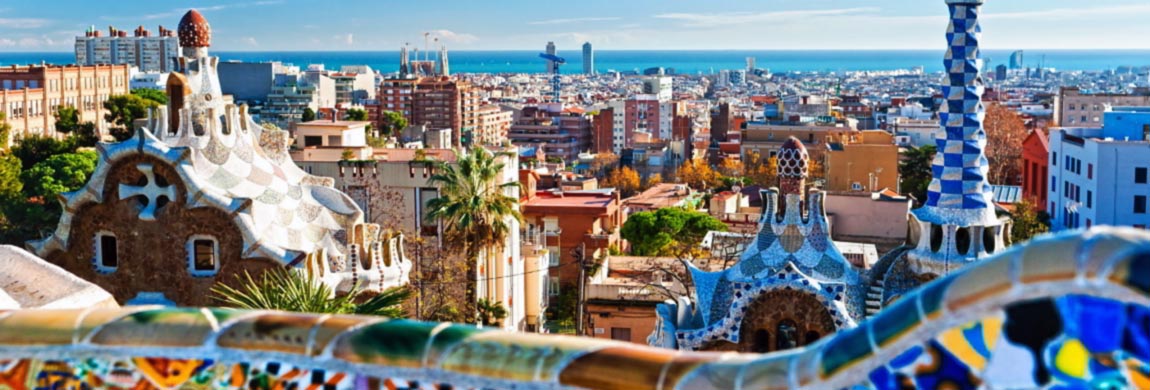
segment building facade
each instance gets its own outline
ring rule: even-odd
[[[421,79],[415,85],[412,94],[411,117],[408,122],[413,125],[425,125],[432,129],[451,129],[455,138],[453,145],[457,146],[470,145],[473,141],[478,123],[478,112],[481,105],[479,91],[469,82],[445,76]]]
[[[1050,214],[1052,229],[1059,230],[1086,228],[1097,225],[1132,226],[1142,228],[1150,226],[1150,154],[1145,152],[1150,143],[1150,108],[1121,107],[1105,113],[1102,128],[1054,128],[1050,133],[1049,172],[1046,211]]]
[[[580,277],[591,277],[580,269],[583,265],[603,259],[610,247],[621,245],[620,231],[625,220],[618,192],[612,190],[572,191],[555,190],[549,191],[533,191],[532,171],[521,172],[521,182],[525,182],[525,197],[522,201],[525,232],[528,239],[544,243],[547,249],[549,265],[548,293],[554,301],[560,294],[578,292],[571,290],[577,286]]]
[[[141,25],[129,36],[127,32],[109,26],[108,36],[102,36],[101,31],[91,28],[84,35],[75,38],[75,63],[82,66],[103,65],[127,65],[136,67],[142,72],[158,72],[165,73],[174,71],[175,60],[179,57],[180,45],[175,32],[160,26],[157,35],[153,35]]]
[[[828,191],[853,191],[873,193],[886,188],[898,189],[899,183],[899,147],[895,145],[893,135],[884,131],[874,130],[868,131],[851,132],[833,136],[826,152],[824,165],[826,182],[824,188]]]
[[[55,127],[55,112],[58,107],[69,106],[77,109],[80,122],[93,122],[100,131],[106,131],[109,125],[104,118],[103,104],[110,96],[130,94],[130,70],[128,65],[95,65],[91,66],[15,66],[0,68],[0,112],[5,113],[7,122],[12,126],[11,134],[15,136],[31,134],[58,137]]]
[[[588,115],[564,110],[557,104],[546,105],[524,108],[511,126],[508,138],[512,144],[523,148],[542,147],[546,156],[552,156],[561,158],[566,162],[577,161],[579,154],[591,150],[593,145],[592,120]]]
[[[825,124],[781,122],[749,122],[741,132],[741,141],[740,150],[744,160],[753,153],[757,153],[765,158],[773,157],[777,155],[783,144],[790,137],[794,137],[802,141],[811,154],[812,158],[822,161],[828,146],[828,141],[841,134],[856,132],[852,128],[841,125]]]
[[[1023,142],[1022,150],[1021,171],[1023,176],[1022,189],[1022,197],[1038,209],[1045,209],[1047,204],[1048,186],[1050,174],[1049,175],[1050,151],[1049,137],[1045,130],[1038,129],[1032,131]]]
[[[1137,89],[1133,94],[1097,94],[1083,93],[1078,87],[1063,87],[1056,97],[1054,119],[1055,126],[1061,127],[1096,128],[1102,127],[1102,119],[1109,107],[1150,107],[1150,90],[1144,89]]]

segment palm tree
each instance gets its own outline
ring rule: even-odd
[[[477,304],[478,316],[481,324],[485,326],[499,326],[504,318],[506,318],[508,314],[507,310],[501,302],[487,299],[480,299]]]
[[[337,296],[328,285],[315,281],[304,274],[287,268],[268,270],[257,280],[245,271],[237,288],[222,284],[213,285],[212,291],[216,300],[226,307],[255,310],[274,310],[313,313],[370,315],[397,318],[404,317],[404,312],[401,306],[412,294],[412,290],[402,287],[397,287],[386,290],[379,294],[365,299],[365,293],[354,286],[347,295]]]
[[[493,254],[500,252],[512,233],[511,220],[521,221],[522,217],[518,209],[518,199],[507,194],[508,190],[521,188],[517,181],[501,182],[505,164],[500,158],[515,158],[513,153],[492,153],[481,147],[475,146],[453,164],[439,162],[435,173],[428,181],[440,188],[440,197],[429,200],[427,219],[432,222],[442,221],[448,241],[460,245],[467,259],[468,284],[467,288],[468,302],[472,309],[467,314],[467,318],[475,318],[478,299],[474,290],[479,281],[478,266],[481,257],[492,263],[494,258]]]

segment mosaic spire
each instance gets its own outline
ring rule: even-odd
[[[981,101],[985,88],[980,72],[983,64],[979,48],[981,33],[978,17],[983,0],[946,0],[952,18],[947,33],[949,46],[944,62],[947,75],[941,89],[945,103],[939,115],[942,128],[936,139],[937,154],[933,163],[933,176],[925,206],[918,215],[927,222],[965,226],[993,224],[996,219],[991,189],[987,181],[988,161],[985,156],[986,134],[983,125],[985,111]]]

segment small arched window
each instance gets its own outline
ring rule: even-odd
[[[97,272],[101,274],[109,274],[115,272],[118,267],[118,243],[114,234],[102,231],[96,234],[94,238],[94,257],[93,261]]]
[[[213,237],[205,235],[197,235],[191,237],[186,244],[189,272],[196,277],[208,277],[215,276],[218,272],[220,268],[219,248],[218,241]]]
[[[776,332],[776,351],[780,351],[787,350],[799,347],[801,345],[798,326],[793,320],[783,320],[778,324]]]

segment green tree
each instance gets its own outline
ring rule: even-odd
[[[11,139],[11,126],[6,120],[6,115],[4,112],[0,112],[0,150],[8,150]]]
[[[56,198],[59,194],[76,190],[82,187],[94,171],[98,160],[98,155],[91,151],[82,151],[75,153],[68,153],[53,155],[20,174],[23,181],[24,194],[31,198],[41,198],[48,202],[55,203]]]
[[[401,287],[392,288],[370,297],[355,285],[348,294],[338,296],[332,288],[311,278],[303,273],[285,267],[264,272],[258,280],[246,272],[239,279],[238,287],[234,287],[218,282],[212,289],[214,297],[222,306],[252,310],[274,310],[310,313],[371,315],[398,318],[405,316],[401,305],[412,296],[411,290]]]
[[[0,233],[0,238],[4,243],[22,246],[26,241],[42,238],[56,228],[61,216],[62,207],[57,199],[59,194],[80,189],[87,181],[94,170],[98,160],[97,153],[90,151],[74,153],[64,153],[51,156],[20,173],[22,192],[4,200],[0,205],[5,215],[6,223]],[[8,173],[14,168],[5,168]],[[9,159],[6,163],[14,162]]]
[[[904,193],[912,195],[916,199],[916,203],[920,205],[927,199],[928,188],[933,178],[932,166],[936,148],[930,145],[917,148],[908,149],[900,163],[899,172],[901,176],[901,189]]]
[[[77,109],[71,106],[60,106],[54,115],[55,119],[55,128],[58,133],[69,134],[75,131],[80,126],[79,117],[79,113]]]
[[[156,89],[139,88],[131,90],[131,94],[147,100],[152,101],[160,105],[164,105],[168,104],[168,98],[165,92]]]
[[[380,131],[383,136],[391,136],[397,134],[408,126],[408,121],[401,113],[393,111],[383,111],[380,116]]]
[[[474,147],[453,164],[438,162],[436,172],[428,181],[440,189],[441,196],[428,202],[428,221],[442,221],[448,241],[460,245],[468,261],[467,265],[468,285],[466,290],[467,302],[472,306],[466,318],[475,318],[477,299],[475,295],[475,285],[478,281],[478,262],[483,258],[490,259],[504,247],[511,233],[510,219],[522,221],[522,216],[516,208],[519,200],[505,191],[521,187],[518,181],[502,181],[505,163],[500,160],[516,158],[513,154],[504,153],[494,154],[481,147]]]
[[[31,169],[35,165],[47,159],[52,156],[67,153],[71,153],[77,150],[77,145],[71,142],[58,140],[54,138],[37,135],[30,135],[19,139],[17,144],[11,149],[11,153],[21,161],[23,170]]]
[[[105,121],[116,125],[109,129],[110,134],[118,141],[123,141],[131,138],[136,133],[132,123],[137,119],[146,118],[150,109],[161,105],[154,101],[132,94],[111,96],[103,105],[104,109],[109,112],[105,115]]]
[[[368,114],[365,110],[353,108],[349,109],[345,112],[345,120],[354,121],[366,121],[368,118]]]
[[[99,142],[99,135],[93,122],[79,122],[78,110],[70,106],[61,106],[54,115],[56,120],[55,125],[56,131],[63,134],[67,134],[69,139],[67,141],[81,147],[93,147]]]
[[[1036,205],[1027,201],[1016,203],[1012,215],[1013,225],[1011,231],[1011,240],[1015,245],[1023,243],[1041,234],[1049,232],[1050,228],[1050,219],[1046,212],[1037,209]]]
[[[308,108],[305,108],[302,114],[301,122],[310,122],[316,120],[316,112],[312,109],[310,107],[306,107]]]
[[[0,155],[0,202],[16,201],[21,199],[23,188],[23,183],[21,180],[21,161],[13,155],[6,153]]]
[[[709,231],[727,231],[727,226],[717,219],[705,213],[687,210],[680,208],[663,208],[655,211],[640,212],[629,216],[621,231],[622,237],[630,242],[632,249],[632,254],[636,256],[676,256],[675,249],[697,247]]]

